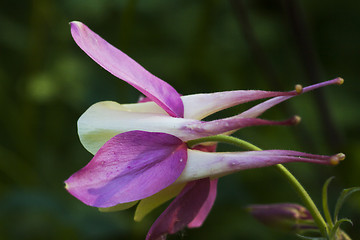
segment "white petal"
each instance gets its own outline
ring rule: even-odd
[[[104,143],[117,134],[128,131],[139,130],[151,132],[161,132],[173,135],[185,141],[189,139],[189,130],[184,132],[184,126],[195,122],[198,120],[171,117],[165,113],[152,113],[146,112],[143,107],[145,103],[139,103],[139,106],[132,105],[132,108],[128,108],[129,105],[122,105],[115,102],[108,101],[97,103],[91,106],[78,120],[78,133],[80,137],[80,140],[86,149],[94,155],[101,147]],[[131,109],[141,109],[145,112],[132,112]]]
[[[160,113],[166,115],[168,115],[165,110],[164,110],[158,105],[154,102],[145,102],[141,103],[137,103],[125,104],[121,104],[123,110],[134,112],[153,113]]]

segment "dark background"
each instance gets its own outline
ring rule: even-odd
[[[272,109],[263,116],[268,119],[279,120],[298,113],[302,118],[301,124],[294,127],[254,127],[238,131],[237,136],[265,149],[290,149],[328,155],[345,152],[348,158],[337,167],[319,166],[311,164],[286,164],[300,180],[320,207],[322,185],[329,176],[336,176],[329,190],[331,209],[342,188],[359,186],[360,155],[359,126],[360,114],[359,77],[360,35],[360,1],[319,1],[275,0],[231,1],[211,0],[207,1],[129,0],[55,0],[5,1],[0,4],[0,239],[144,239],[147,231],[165,206],[157,210],[140,223],[132,222],[134,208],[119,213],[100,213],[97,209],[86,206],[65,191],[63,181],[89,161],[91,156],[78,141],[76,120],[91,104],[103,100],[113,100],[123,103],[136,102],[140,94],[129,85],[117,79],[97,65],[76,46],[70,34],[69,22],[73,20],[82,21],[101,36],[136,60],[152,73],[170,83],[182,94],[240,89],[292,90],[296,83],[307,85],[341,76],[346,80],[343,86],[332,86],[295,98]],[[300,202],[295,193],[272,167],[245,171],[220,179],[217,202],[204,225],[198,229],[184,231],[168,239],[297,239],[296,237],[267,228],[255,221],[244,210],[245,205],[259,203]],[[345,230],[355,239],[360,236],[360,193],[347,200],[341,215],[353,219],[354,227],[344,224]],[[223,112],[215,117],[232,115],[252,105],[245,105]],[[221,145],[220,150],[235,150]]]

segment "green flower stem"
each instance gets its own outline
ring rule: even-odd
[[[314,203],[309,195],[303,187],[295,177],[291,174],[289,170],[287,170],[282,164],[278,164],[274,166],[282,176],[283,176],[287,179],[290,184],[298,194],[306,207],[309,211],[310,212],[322,235],[322,236],[326,237],[328,234],[327,235],[328,230],[327,225],[315,204]]]
[[[254,150],[259,151],[263,150],[250,143],[245,141],[231,136],[223,135],[214,135],[216,136],[211,136],[197,139],[188,141],[187,144],[190,147],[192,147],[198,144],[206,142],[220,142],[227,143],[241,147],[241,148],[254,151]]]
[[[281,164],[278,164],[274,166],[283,177],[285,177],[290,184],[300,197],[304,204],[311,214],[314,220],[322,235],[322,236],[327,237],[328,235],[328,230],[327,225],[319,211],[309,195],[303,187],[295,177]],[[193,140],[187,142],[188,146],[191,147],[204,142],[220,142],[229,143],[251,151],[261,151],[262,149],[252,144],[240,139],[231,136],[223,135],[218,135],[214,136],[211,136]]]

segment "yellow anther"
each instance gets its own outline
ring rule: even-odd
[[[338,157],[339,161],[343,161],[345,158],[346,157],[344,153],[338,153],[336,156]]]
[[[336,165],[340,162],[338,161],[343,161],[345,158],[345,154],[341,153],[339,153],[335,155],[330,157],[330,164],[332,165]]]
[[[337,165],[338,164],[340,159],[335,155],[335,156],[330,157],[330,164],[333,165]]]
[[[292,120],[294,125],[296,125],[300,123],[301,121],[301,117],[297,115],[296,114],[293,118],[293,120]]]
[[[302,93],[303,89],[302,85],[298,84],[295,85],[295,90],[298,94]]]
[[[340,85],[344,83],[344,79],[340,77],[338,77],[337,80],[337,84]]]

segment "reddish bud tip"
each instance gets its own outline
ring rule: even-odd
[[[311,229],[315,230],[316,226],[312,217],[310,213],[306,208],[302,206],[297,204],[287,203],[281,203],[277,204],[257,205],[250,205],[247,209],[251,214],[254,218],[266,225],[273,228],[289,232],[301,233],[304,231]]]

